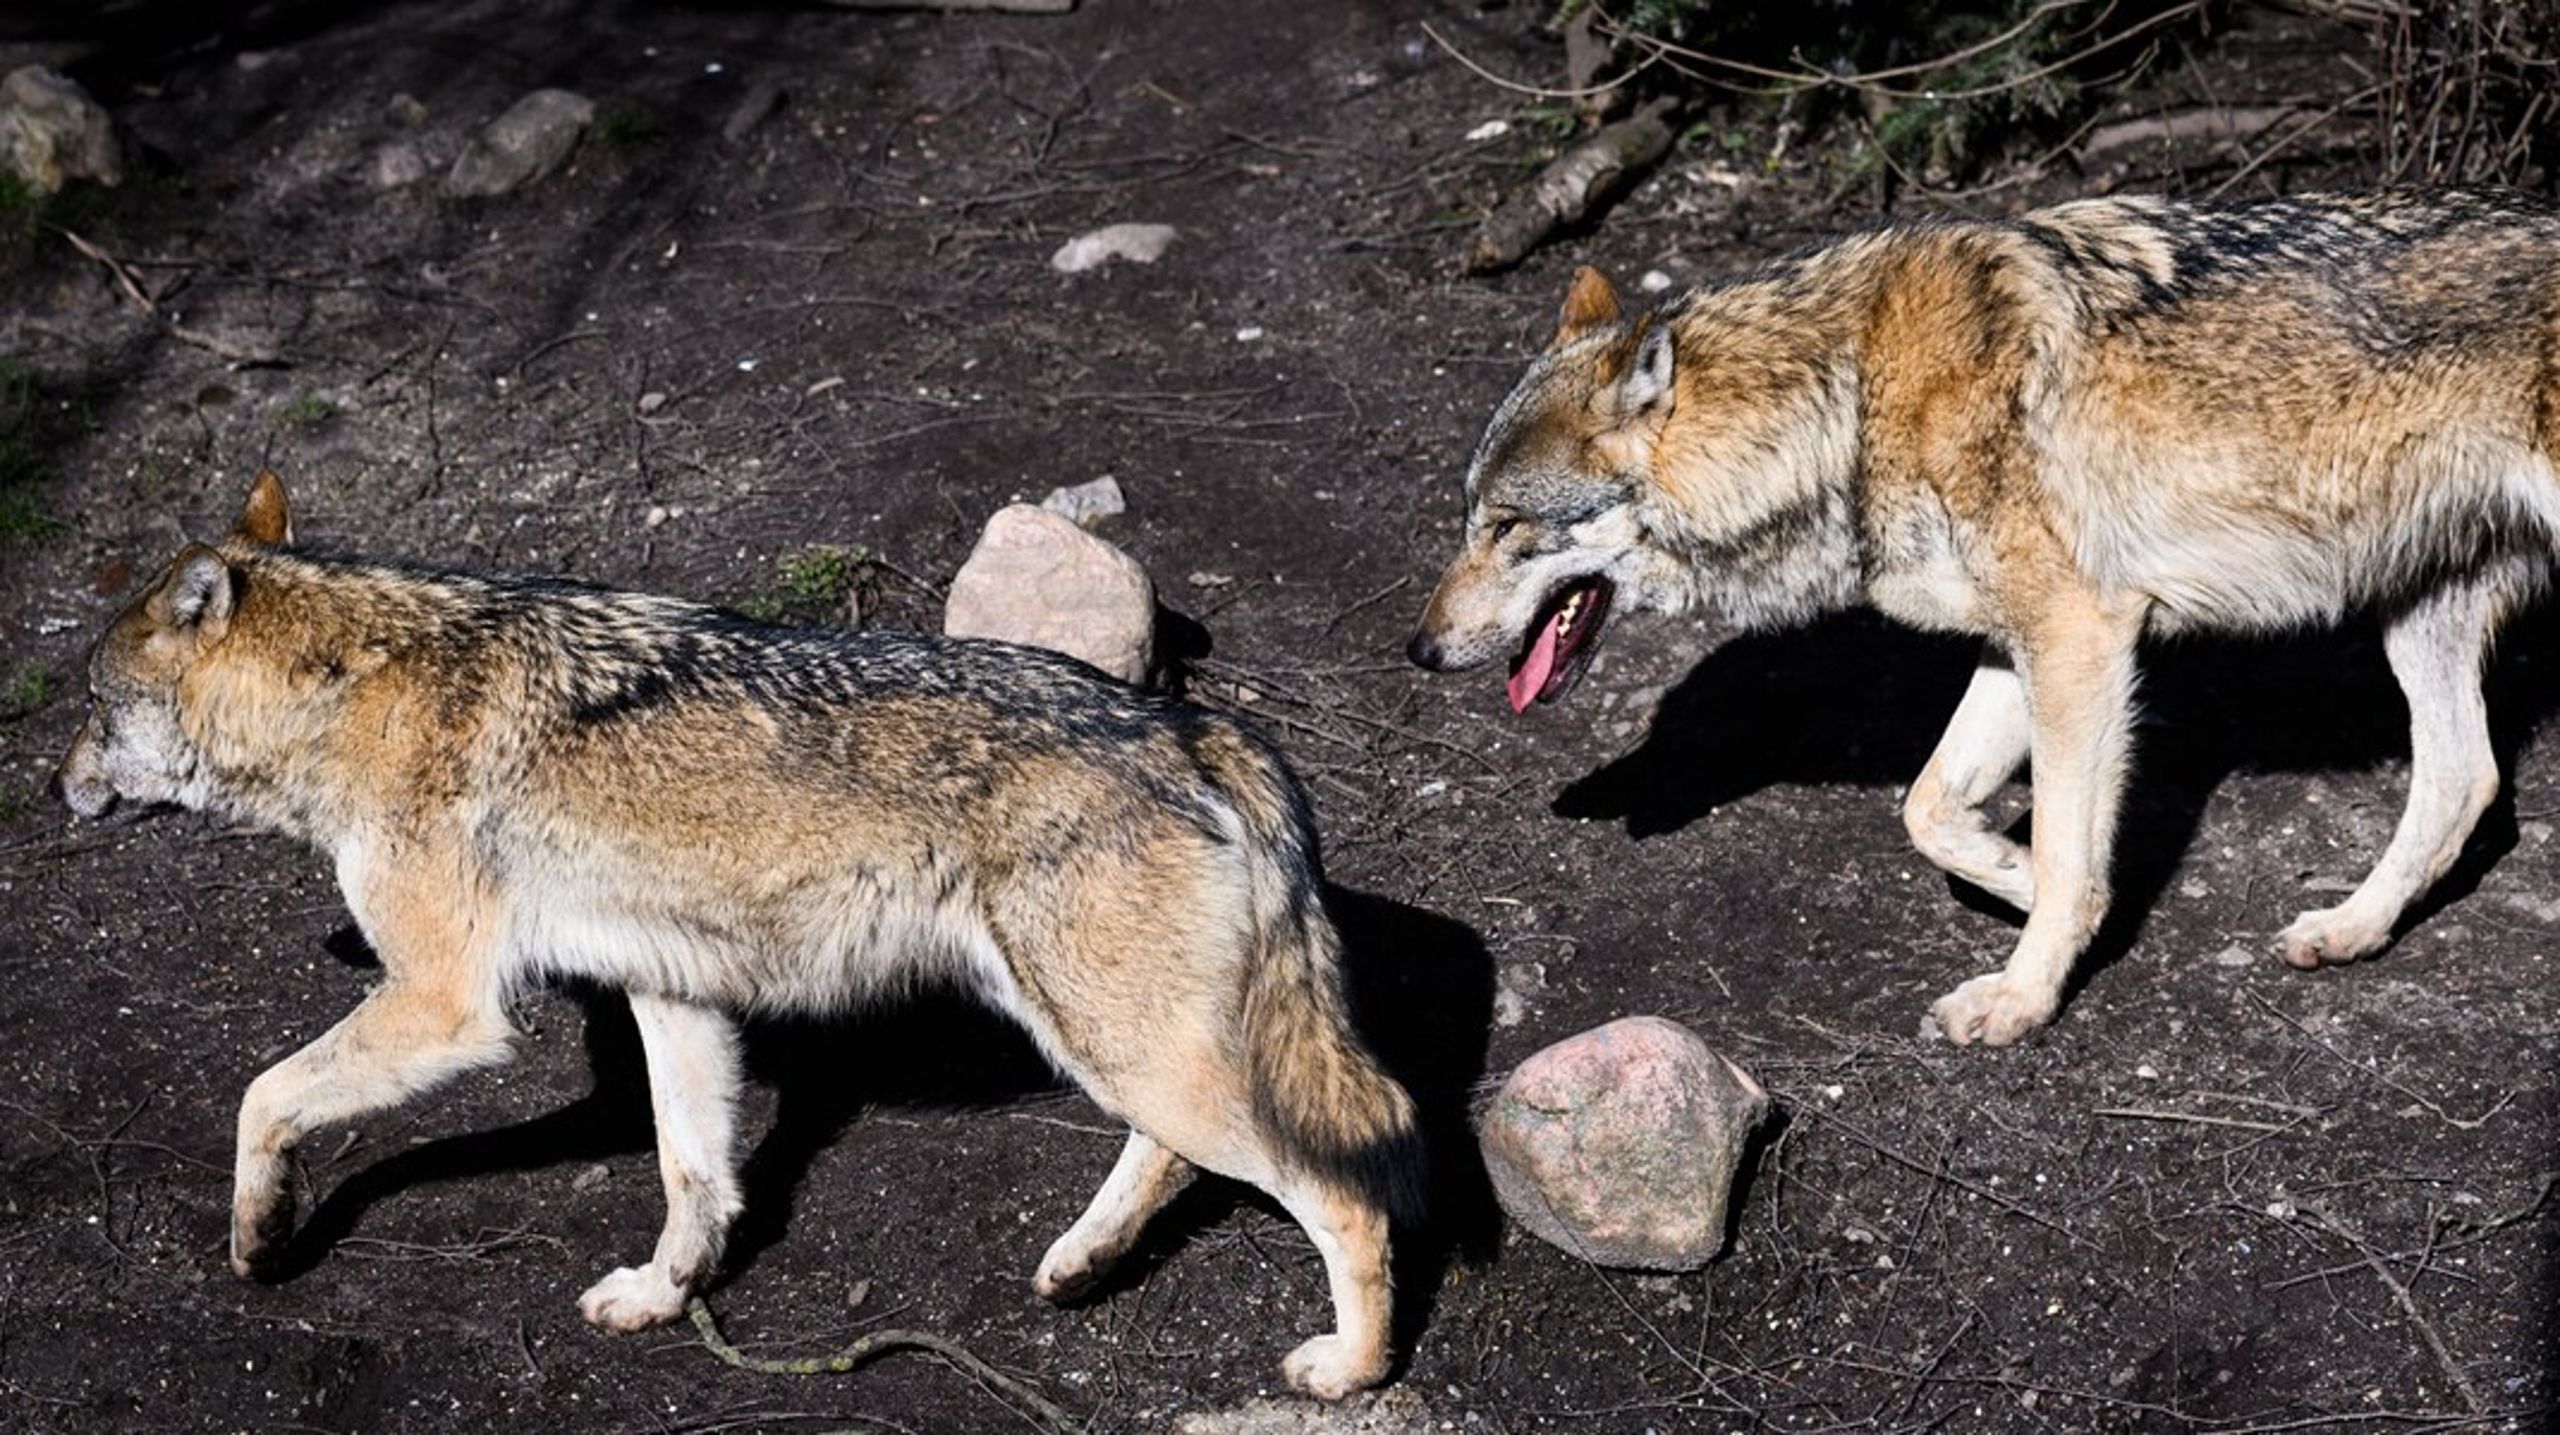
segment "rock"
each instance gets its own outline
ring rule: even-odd
[[[370,172],[370,181],[378,188],[387,189],[403,188],[424,178],[430,169],[430,163],[422,147],[413,140],[395,140],[375,150]]]
[[[1747,1140],[1770,1106],[1759,1084],[1684,1027],[1657,1017],[1632,1017],[1610,1023],[1546,1047],[1521,1064],[1503,1084],[1481,1118],[1479,1139],[1496,1194],[1511,1216],[1538,1237],[1602,1266],[1691,1271],[1705,1264],[1723,1245],[1728,1200]]]
[[[1446,1428],[1408,1384],[1359,1395],[1331,1405],[1300,1399],[1257,1398],[1229,1409],[1186,1413],[1172,1426],[1178,1435],[1423,1435]]]
[[[70,179],[88,179],[113,187],[122,179],[121,154],[110,115],[78,83],[49,68],[31,64],[12,71],[0,83],[0,164],[43,193],[58,193]]]
[[[1125,553],[1058,514],[1024,503],[1000,509],[989,521],[974,551],[951,582],[944,629],[951,636],[991,638],[1049,648],[1073,656],[1131,684],[1144,682],[1153,657],[1154,589],[1143,568]]]
[[[473,138],[455,163],[446,181],[447,192],[460,197],[491,197],[505,194],[554,173],[564,163],[596,113],[594,103],[578,94],[560,89],[544,89],[528,94]]]
[[[1064,516],[1084,527],[1091,528],[1104,519],[1126,512],[1125,497],[1115,478],[1106,475],[1083,484],[1053,489],[1042,502],[1041,507]]]
[[[1053,254],[1050,265],[1061,273],[1080,273],[1097,267],[1114,258],[1150,265],[1160,257],[1177,233],[1172,226],[1160,224],[1120,223],[1095,230],[1069,241]]]

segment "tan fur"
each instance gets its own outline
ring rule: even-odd
[[[1914,841],[1934,862],[2029,912],[2015,955],[1936,1003],[1937,1026],[1957,1042],[2010,1043],[2052,1018],[2071,965],[2103,917],[2117,800],[2128,769],[2136,645],[2145,634],[2288,629],[2376,609],[2412,715],[2411,803],[2383,860],[2345,904],[2298,917],[2279,944],[2296,966],[2351,960],[2385,946],[2406,908],[2450,866],[2499,784],[2479,695],[2479,664],[2500,621],[2549,581],[2560,533],[2560,209],[2515,195],[2457,191],[2302,199],[2218,208],[2134,198],[2066,204],[2006,222],[1941,224],[1860,235],[1628,319],[1578,275],[1556,339],[1495,416],[1470,468],[1468,539],[1429,600],[1412,652],[1426,666],[1461,668],[1515,651],[1561,593],[1604,581],[1626,608],[1718,607],[1745,624],[1783,623],[1858,601],[1918,626],[1985,637],[1983,666],[1904,807]],[[2032,851],[1991,830],[1983,805],[2026,763],[2035,773]]]
[[[1352,1033],[1303,796],[1269,748],[1222,718],[1124,688],[1074,662],[1020,648],[892,635],[781,634],[683,603],[546,582],[421,572],[282,549],[293,529],[282,485],[267,474],[222,546],[192,545],[104,637],[92,666],[93,708],[60,774],[74,809],[95,816],[119,801],[207,807],[307,839],[333,855],[347,903],[382,960],[383,983],[337,1027],[256,1079],[241,1106],[232,1255],[243,1275],[266,1265],[293,1227],[288,1152],[314,1130],[379,1110],[509,1052],[508,996],[545,975],[581,976],[628,990],[647,1057],[669,1219],[650,1261],[607,1274],[579,1302],[594,1323],[628,1331],[670,1320],[713,1273],[739,1202],[733,1110],[741,1079],[734,1013],[839,1010],[924,980],[960,983],[1019,1020],[1052,1059],[1134,1130],[1120,1169],[1040,1269],[1038,1288],[1059,1297],[1091,1285],[1195,1166],[1261,1186],[1299,1217],[1325,1259],[1338,1325],[1289,1356],[1288,1379],[1326,1398],[1379,1382],[1389,1371],[1387,1210],[1411,1208],[1419,1148],[1410,1101]]]

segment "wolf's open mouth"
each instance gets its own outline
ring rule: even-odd
[[[1589,663],[1614,594],[1614,585],[1604,577],[1592,576],[1569,581],[1543,604],[1526,638],[1521,655],[1515,659],[1507,685],[1509,700],[1515,712],[1524,712],[1531,703],[1553,703],[1575,684]]]

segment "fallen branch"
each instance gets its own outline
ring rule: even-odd
[[[128,267],[100,247],[67,228],[57,229],[76,251],[105,268],[128,299],[147,317],[159,321],[168,336],[217,355],[236,368],[289,366],[288,362],[274,352],[240,344],[201,330],[194,329],[162,314]]]
[[[688,1314],[706,1349],[729,1366],[758,1373],[801,1376],[848,1373],[879,1356],[902,1350],[920,1350],[937,1356],[1006,1399],[1020,1413],[1044,1429],[1069,1435],[1081,1429],[1083,1424],[1024,1381],[1004,1373],[955,1342],[930,1333],[902,1329],[874,1330],[833,1355],[792,1358],[750,1357],[727,1340],[707,1302],[697,1297],[690,1302]]]
[[[1557,230],[1589,217],[1669,153],[1674,138],[1669,119],[1674,107],[1669,101],[1655,101],[1628,119],[1609,124],[1562,152],[1533,180],[1509,196],[1482,224],[1463,254],[1462,265],[1470,273],[1492,272],[1516,265]]]

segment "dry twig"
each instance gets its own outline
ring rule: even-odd
[[[1064,1435],[1080,1430],[1081,1423],[1026,1382],[1007,1374],[955,1342],[928,1332],[900,1329],[873,1331],[832,1355],[791,1358],[769,1358],[746,1355],[726,1338],[707,1302],[697,1297],[689,1305],[690,1318],[706,1349],[726,1364],[752,1372],[798,1376],[848,1373],[880,1356],[903,1350],[921,1350],[940,1358],[996,1393],[1034,1425]]]

